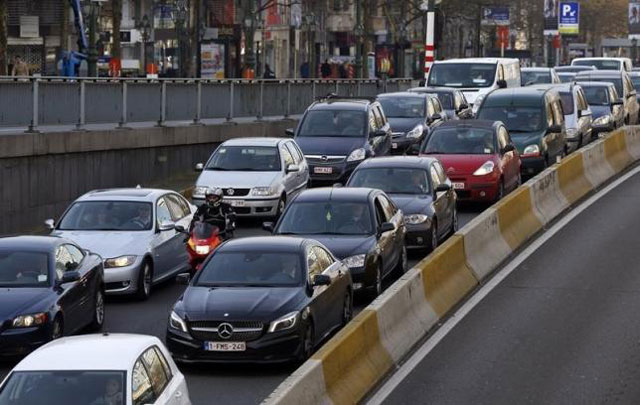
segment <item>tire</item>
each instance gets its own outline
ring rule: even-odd
[[[277,206],[275,218],[276,220],[280,218],[283,213],[286,206],[286,196],[283,194],[278,202],[278,206]]]
[[[314,345],[314,329],[313,324],[311,320],[309,320],[304,330],[301,342],[301,347],[300,352],[298,356],[298,361],[301,363],[305,361],[310,358],[313,353]]]
[[[427,250],[428,250],[428,253],[432,252],[437,248],[439,240],[438,235],[438,230],[437,221],[434,217],[432,224],[431,231],[430,245]]]
[[[406,245],[403,245],[400,259],[399,259],[395,269],[394,270],[398,277],[400,277],[406,273],[408,269],[408,257]]]
[[[94,301],[94,311],[92,323],[90,325],[90,329],[97,332],[102,330],[104,324],[105,314],[105,295],[102,289],[99,289],[96,294]]]
[[[382,268],[380,264],[378,264],[376,268],[376,275],[374,285],[370,287],[371,292],[370,295],[371,299],[374,299],[378,297],[382,292]]]
[[[343,327],[347,325],[351,320],[353,316],[353,296],[350,291],[347,291],[344,298],[342,316],[342,325]]]
[[[145,260],[141,269],[138,276],[136,298],[141,301],[145,301],[150,297],[152,288],[152,280],[153,274],[151,266],[148,260]]]
[[[50,340],[55,340],[60,338],[65,335],[64,334],[64,325],[62,319],[63,318],[59,315],[54,318],[54,320],[51,329]]]
[[[454,235],[457,231],[459,228],[458,215],[457,210],[454,206],[453,216],[452,219],[452,223],[450,235]]]
[[[501,200],[504,196],[505,192],[504,181],[501,180],[500,183],[499,187],[498,192],[495,198],[495,202],[497,202]]]

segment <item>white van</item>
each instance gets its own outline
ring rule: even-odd
[[[622,71],[631,72],[633,67],[632,62],[630,58],[620,57],[591,57],[587,58],[577,58],[573,59],[571,65],[574,66],[594,66],[598,70],[615,70]]]
[[[449,87],[456,88],[462,91],[468,101],[473,107],[473,112],[476,113],[484,97],[491,91],[498,88],[506,88],[521,87],[520,63],[518,59],[502,58],[465,58],[463,59],[453,59],[434,62],[431,68],[425,86],[430,87]]]

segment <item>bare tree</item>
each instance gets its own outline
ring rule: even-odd
[[[112,41],[113,39],[111,55],[114,59],[121,60],[122,56],[121,40],[120,35],[121,26],[122,18],[122,12],[123,4],[122,0],[112,0],[112,22],[113,30]]]
[[[0,0],[0,75],[4,76],[7,75],[8,58],[7,49],[7,16],[7,0]]]

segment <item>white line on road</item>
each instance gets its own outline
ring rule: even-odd
[[[380,405],[398,386],[424,359],[470,311],[480,303],[487,295],[532,254],[576,217],[612,190],[640,172],[639,166],[621,177],[589,198],[574,209],[569,212],[548,230],[535,240],[503,268],[462,305],[431,337],[426,340],[378,390],[365,404],[369,405]]]

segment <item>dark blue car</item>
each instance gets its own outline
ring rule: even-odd
[[[74,333],[88,327],[94,330],[101,330],[104,320],[104,275],[102,259],[97,255],[84,250],[68,240],[57,237],[24,236],[18,237],[0,238],[0,356],[21,356],[54,339]]]

